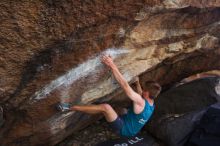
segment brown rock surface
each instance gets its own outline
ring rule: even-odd
[[[74,104],[87,104],[108,101],[119,103],[125,96],[121,94],[121,90],[110,73],[99,61],[100,53],[107,53],[111,55],[128,81],[138,75],[144,80],[155,80],[164,85],[170,85],[188,76],[196,73],[220,68],[220,45],[219,41],[220,35],[220,2],[208,0],[179,0],[175,2],[171,0],[161,0],[139,1],[133,0],[121,1],[89,1],[72,0],[68,1],[0,1],[0,36],[1,40],[0,47],[0,102],[4,109],[6,121],[0,132],[0,145],[54,145],[66,137],[89,124],[98,118],[74,112],[64,113],[57,112],[53,107],[60,101],[70,101]],[[118,96],[122,97],[116,100]]]

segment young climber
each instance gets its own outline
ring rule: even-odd
[[[161,90],[161,86],[157,83],[152,81],[153,82],[146,82],[143,86],[144,90],[143,92],[138,79],[135,83],[137,89],[137,93],[131,88],[129,84],[122,75],[110,56],[103,55],[101,59],[104,64],[111,69],[112,72],[115,78],[118,82],[127,95],[133,102],[133,107],[129,108],[127,113],[121,116],[119,116],[113,108],[108,104],[104,103],[105,104],[91,105],[77,105],[70,107],[70,110],[77,111],[79,111],[90,114],[95,114],[102,113],[107,121],[115,132],[116,133],[122,136],[129,137],[136,135],[146,123],[148,121],[152,114],[154,110],[154,98],[157,97]],[[64,104],[62,108],[68,109],[69,108],[65,105]]]

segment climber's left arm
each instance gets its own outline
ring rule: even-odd
[[[142,96],[142,93],[143,91],[140,84],[139,77],[135,77],[134,81],[135,79],[134,83],[138,94]]]

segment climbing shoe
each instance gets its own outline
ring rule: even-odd
[[[61,103],[57,105],[58,110],[62,111],[63,112],[71,110],[70,109],[70,104],[68,103]]]

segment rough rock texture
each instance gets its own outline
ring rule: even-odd
[[[161,94],[157,99],[155,103],[156,106],[154,114],[149,122],[146,127],[148,131],[158,138],[162,140],[169,146],[181,146],[187,141],[187,137],[189,137],[190,132],[192,132],[194,127],[204,113],[208,106],[215,103],[220,100],[220,94],[216,92],[215,88],[218,84],[220,77],[208,77],[199,79],[193,81],[179,86],[171,88],[171,89]]]
[[[98,118],[76,112],[60,113],[53,108],[59,102],[69,101],[73,104],[86,104],[110,101],[117,104],[126,98],[110,73],[100,62],[99,57],[101,53],[106,53],[111,55],[127,80],[131,81],[133,77],[140,75],[141,80],[156,80],[162,85],[167,86],[176,82],[187,76],[204,71],[220,69],[220,45],[219,41],[220,35],[220,1],[210,0],[160,0],[138,1],[134,0],[106,1],[86,1],[82,0],[56,1],[0,1],[0,42],[0,77],[0,102],[4,109],[6,121],[0,132],[0,145],[54,145],[66,137],[89,124]]]
[[[58,146],[94,146],[108,140],[114,140],[119,138],[118,136],[113,133],[109,127],[109,125],[104,119],[99,121],[98,121],[87,127],[79,132],[72,135],[67,138],[63,141],[60,143],[56,145]],[[146,131],[142,131],[142,133],[141,134],[148,137],[147,140],[149,141],[147,145],[145,146],[165,146],[160,143],[157,143],[154,138],[151,137]]]

